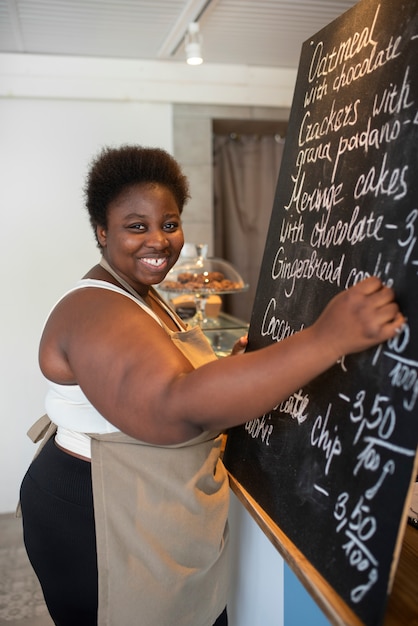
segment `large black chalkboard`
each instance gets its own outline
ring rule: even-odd
[[[333,295],[369,275],[377,275],[394,289],[408,323],[400,335],[376,349],[347,358],[267,414],[230,432],[224,458],[227,469],[305,556],[366,625],[382,624],[395,549],[405,523],[405,503],[413,476],[418,434],[418,86],[418,0],[364,0],[304,43],[302,51],[286,141],[249,332],[249,351],[281,340],[312,323]]]

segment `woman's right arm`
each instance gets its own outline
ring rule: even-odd
[[[174,407],[180,396],[187,406],[192,402],[193,392],[188,391],[188,383],[198,386],[202,391],[200,401],[212,408],[207,422],[201,421],[203,427],[221,427],[226,420],[229,426],[239,424],[264,414],[314,378],[335,364],[344,355],[365,350],[391,338],[405,322],[395,302],[392,290],[383,287],[378,279],[373,278],[362,282],[352,289],[342,292],[331,301],[314,324],[302,331],[266,348],[230,358],[200,368],[181,381],[182,390],[176,389]]]
[[[51,338],[60,336],[60,352],[73,376],[91,402],[107,420],[131,436],[151,443],[168,445],[188,440],[205,430],[222,430],[262,415],[330,367],[343,355],[367,349],[392,337],[404,322],[390,289],[383,287],[378,278],[371,278],[336,296],[312,326],[280,342],[259,350],[213,361],[195,370],[171,341],[165,331],[133,302],[110,292],[92,295],[90,288],[65,305],[66,311],[48,324],[43,342],[45,352]],[[72,306],[74,320],[70,322]]]

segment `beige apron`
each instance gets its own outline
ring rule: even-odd
[[[229,500],[227,474],[219,458],[222,436],[206,432],[192,440],[175,446],[157,446],[138,441],[120,432],[104,434],[90,434],[92,447],[92,473],[99,574],[99,626],[212,626],[226,605],[229,578],[227,549],[228,539],[227,519]],[[195,367],[217,358],[199,326],[179,333],[165,328],[175,344]],[[28,433],[35,442],[44,437],[38,452],[55,431],[54,425],[44,415]]]

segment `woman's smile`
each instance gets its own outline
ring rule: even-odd
[[[168,258],[165,257],[161,258],[141,258],[140,261],[155,268],[160,269],[163,265],[167,264],[167,259]]]
[[[103,255],[116,272],[125,279],[135,289],[142,294],[146,294],[149,286],[160,283],[176,262],[184,243],[180,212],[174,197],[168,188],[157,184],[136,185],[123,192],[109,207],[107,222],[107,228],[98,228],[98,237],[103,249]]]

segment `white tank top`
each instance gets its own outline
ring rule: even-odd
[[[48,389],[45,401],[45,409],[51,421],[57,425],[56,442],[62,447],[90,459],[91,457],[90,437],[85,433],[93,433],[102,434],[115,432],[119,430],[102,416],[89,401],[79,385],[66,385],[58,384],[48,380]],[[92,287],[105,289],[119,293],[131,299],[150,315],[162,326],[162,322],[158,317],[147,305],[117,286],[101,280],[89,279],[81,279],[75,287],[62,296],[61,300],[70,293],[81,288]],[[166,307],[167,311],[177,323],[170,309]]]

